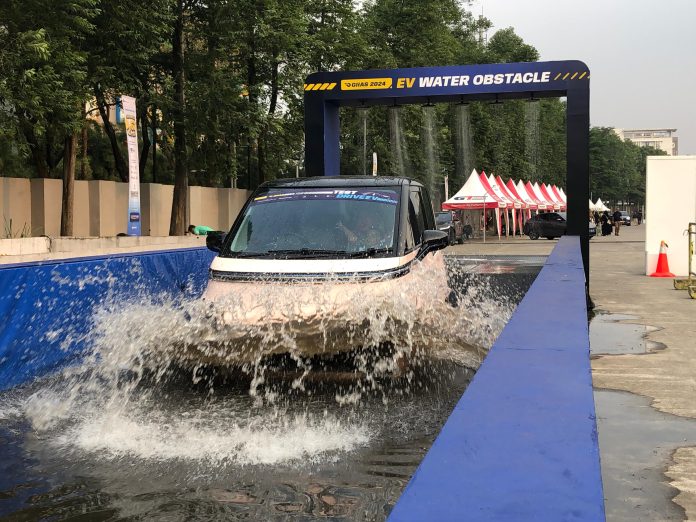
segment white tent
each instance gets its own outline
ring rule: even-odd
[[[597,211],[599,210],[591,200],[589,200],[589,210],[592,211]]]
[[[498,232],[499,238],[501,233],[500,222],[500,208],[507,208],[507,203],[498,197],[483,183],[482,179],[485,175],[481,175],[474,169],[464,185],[457,193],[442,204],[442,210],[474,210],[479,209],[485,211],[491,209],[495,209],[498,228]]]
[[[533,186],[534,191],[537,195],[538,199],[546,203],[547,209],[559,210],[560,206],[552,201],[550,197],[547,197],[542,190],[538,182],[535,182]]]
[[[610,209],[602,202],[601,198],[598,198],[597,202],[595,204],[595,208],[599,211],[603,212],[604,211],[609,211]]]

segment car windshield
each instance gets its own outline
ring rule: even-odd
[[[448,212],[441,212],[436,214],[436,222],[438,225],[441,224],[448,223],[452,221],[452,217],[450,213]]]
[[[362,255],[386,255],[394,250],[398,195],[397,190],[384,188],[356,188],[344,190],[325,188],[274,188],[259,194],[250,202],[225,254],[233,256],[302,257],[328,256],[333,257],[358,257]]]

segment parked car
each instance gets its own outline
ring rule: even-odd
[[[632,222],[630,214],[626,211],[620,211],[622,225],[629,226],[631,226]]]
[[[531,240],[535,240],[541,237],[545,237],[550,240],[555,238],[560,237],[566,233],[567,223],[565,218],[556,212],[550,212],[546,213],[540,213],[533,216],[525,223],[523,230],[526,236],[527,234]]]
[[[426,188],[419,181],[397,177],[355,177],[341,176],[278,180],[264,183],[252,194],[227,234],[220,232],[208,234],[207,246],[218,254],[211,264],[208,285],[203,297],[213,308],[210,334],[200,334],[202,347],[192,347],[194,357],[213,364],[233,365],[253,363],[263,356],[291,353],[293,357],[313,357],[353,351],[367,343],[360,329],[370,321],[361,312],[377,313],[369,307],[377,307],[381,314],[403,314],[404,306],[398,301],[390,311],[379,303],[392,303],[385,296],[401,296],[411,282],[421,281],[415,273],[434,263],[441,263],[444,275],[444,261],[431,253],[448,246],[448,234],[436,229],[435,217]],[[431,276],[427,279],[428,289],[443,304],[450,293],[445,277],[442,285]],[[402,318],[396,318],[391,323],[381,324],[379,331],[387,331]],[[421,295],[407,306],[420,306]],[[227,332],[223,339],[215,329]]]
[[[451,211],[436,212],[436,221],[437,229],[448,234],[448,241],[450,245],[454,245],[455,242],[464,243],[464,226],[457,212]]]
[[[535,240],[541,237],[546,237],[548,240],[565,235],[567,227],[567,212],[551,212],[549,213],[541,213],[534,216],[526,222],[523,231],[531,239]],[[596,226],[594,222],[589,220],[589,238],[596,236]]]

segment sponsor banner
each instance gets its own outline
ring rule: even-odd
[[[136,106],[135,98],[128,96],[122,96],[122,102],[127,140],[129,176],[128,199],[128,216],[127,235],[141,235],[140,183],[139,178],[139,165],[138,152]]]
[[[365,79],[353,79],[341,80],[341,90],[364,90],[387,89],[392,88],[392,78],[369,78]]]
[[[367,71],[328,72],[311,74],[304,85],[304,90],[308,93],[321,92],[329,99],[340,97],[342,92],[349,99],[354,99],[363,92],[371,94],[370,99],[381,95],[396,96],[433,96],[443,94],[462,94],[488,92],[523,92],[531,88],[542,90],[565,90],[571,82],[587,82],[590,78],[590,73],[585,64],[575,61],[565,62],[536,62],[516,64],[488,64],[465,66],[430,67]]]

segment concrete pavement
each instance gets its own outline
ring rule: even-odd
[[[652,407],[662,412],[690,419],[696,419],[696,300],[691,300],[686,292],[673,290],[672,279],[649,278],[644,275],[644,226],[622,227],[620,237],[610,236],[593,240],[591,248],[591,295],[598,310],[614,313],[628,314],[636,318],[625,322],[656,327],[656,331],[648,334],[649,340],[664,344],[665,348],[641,354],[607,355],[593,359],[593,380],[596,388],[623,390],[649,398]],[[683,508],[687,520],[696,520],[696,447],[677,448],[675,444],[667,461],[662,464],[666,476],[664,480],[676,488],[674,502]],[[685,436],[684,445],[693,444],[696,433],[696,422],[691,422],[689,431],[691,436]]]
[[[616,352],[623,344],[632,345],[644,335],[652,342],[629,354],[593,355],[592,363],[606,505],[607,520],[696,520],[696,419],[696,359],[696,300],[691,300],[686,292],[673,290],[672,279],[649,278],[644,275],[645,226],[621,227],[620,236],[594,237],[590,243],[590,293],[598,313],[616,317],[617,330],[613,335],[592,336],[592,350],[596,353]],[[447,252],[463,254],[506,255],[544,255],[550,252],[557,241],[510,238],[499,241],[495,238],[486,242],[474,241],[450,247]]]

